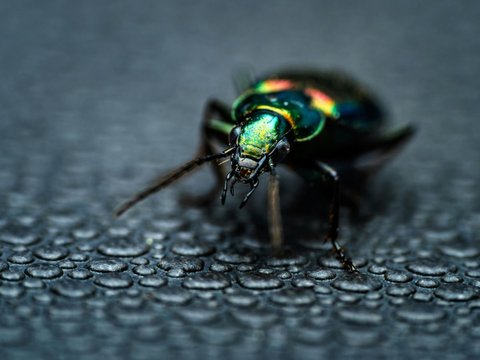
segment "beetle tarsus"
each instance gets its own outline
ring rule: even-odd
[[[251,190],[246,194],[239,207],[239,208],[243,208],[246,204],[250,197],[256,189],[258,187],[259,183],[258,179],[256,179],[250,184],[251,186]]]

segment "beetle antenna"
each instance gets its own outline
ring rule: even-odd
[[[256,179],[251,183],[251,189],[246,195],[242,201],[239,207],[239,208],[243,208],[249,199],[250,197],[257,188],[259,184],[259,183],[258,179]]]
[[[152,184],[136,194],[116,208],[113,213],[114,218],[120,216],[129,209],[149,196],[161,190],[203,164],[207,162],[228,156],[235,148],[231,147],[219,153],[196,158],[175,169],[169,173],[155,180]]]

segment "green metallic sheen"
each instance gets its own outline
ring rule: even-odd
[[[261,158],[265,154],[269,153],[275,146],[278,141],[290,131],[291,127],[289,123],[283,118],[269,111],[261,111],[261,110],[254,113],[248,120],[243,127],[242,132],[239,137],[238,144],[242,150],[242,155],[257,159]]]
[[[296,141],[307,141],[312,139],[320,133],[324,126],[326,118],[324,114],[315,109],[310,106],[310,100],[307,95],[300,91],[292,90],[270,93],[264,93],[248,92],[235,101],[233,108],[233,115],[235,120],[241,118],[243,114],[251,112],[261,106],[267,106],[279,109],[279,110],[288,112],[293,122],[293,130]]]

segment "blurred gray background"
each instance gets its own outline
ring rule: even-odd
[[[480,269],[479,143],[480,7],[477,2],[406,1],[398,2],[372,1],[138,1],[134,2],[2,1],[0,7],[0,358],[42,358],[219,358],[274,357],[283,358],[438,358],[464,359],[478,357]],[[214,96],[230,104],[236,96],[232,82],[232,71],[248,65],[260,74],[284,67],[311,67],[340,69],[356,77],[382,99],[393,123],[413,122],[420,130],[405,150],[372,184],[372,200],[380,209],[371,220],[356,224],[343,215],[342,239],[361,268],[361,277],[353,278],[338,268],[321,242],[295,230],[289,242],[293,248],[284,262],[271,259],[268,244],[252,228],[252,213],[264,214],[262,195],[256,194],[258,206],[238,211],[234,200],[227,207],[202,210],[185,207],[177,201],[180,192],[202,193],[213,178],[205,171],[141,205],[119,221],[111,220],[110,209],[157,174],[190,159],[199,143],[199,120],[206,100]],[[317,217],[290,219],[286,213],[287,223],[316,226]],[[287,199],[293,193],[285,182],[281,191]]]

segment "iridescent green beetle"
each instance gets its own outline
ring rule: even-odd
[[[379,106],[372,96],[360,85],[343,74],[330,72],[284,71],[250,81],[233,104],[232,110],[215,99],[206,104],[202,127],[203,137],[199,152],[196,158],[162,177],[121,205],[113,215],[118,216],[143,199],[167,186],[204,163],[212,162],[218,184],[207,197],[211,199],[215,192],[221,190],[221,202],[225,202],[227,190],[233,195],[235,183],[239,182],[250,185],[250,189],[239,206],[244,206],[258,185],[260,176],[264,173],[270,173],[268,191],[270,234],[272,245],[276,253],[281,253],[283,241],[279,196],[279,182],[276,168],[281,162],[310,182],[330,182],[333,190],[328,219],[329,225],[326,240],[330,241],[338,258],[348,270],[354,271],[355,267],[337,242],[338,235],[340,183],[343,175],[365,177],[381,167],[414,133],[414,126],[406,125],[393,129],[385,129],[385,119]],[[230,157],[231,169],[226,175],[214,160]],[[226,149],[218,153],[214,152],[214,140],[225,144]]]

